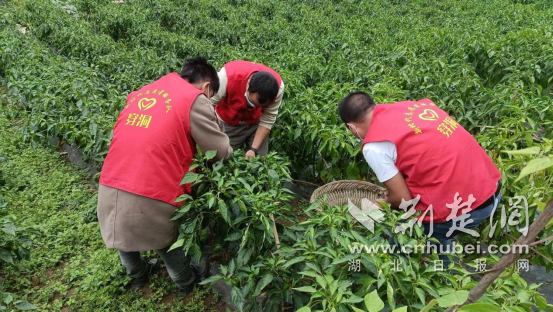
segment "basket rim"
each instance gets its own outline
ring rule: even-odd
[[[329,192],[324,192],[324,190],[332,187],[338,185],[344,185],[349,184],[361,186],[367,191],[371,191],[370,188],[376,192],[384,192],[385,188],[366,181],[356,180],[340,180],[336,181],[333,181],[319,187],[311,194],[310,202],[314,202],[316,199],[321,198],[324,193],[329,194]],[[330,193],[336,193],[342,190],[336,189],[334,190],[330,190]]]

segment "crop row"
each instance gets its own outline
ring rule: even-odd
[[[339,6],[322,6],[314,2],[266,4],[254,8],[243,3],[212,4],[204,1],[179,2],[169,1],[129,1],[122,6],[109,1],[76,0],[77,11],[46,1],[30,0],[15,8],[14,19],[31,30],[25,37],[37,38],[50,52],[82,66],[94,68],[98,81],[116,95],[92,104],[83,98],[84,107],[97,107],[96,112],[106,114],[93,123],[107,134],[126,93],[170,71],[177,71],[183,58],[203,54],[219,66],[231,59],[243,58],[265,63],[282,73],[286,83],[285,102],[273,135],[272,148],[285,152],[292,159],[294,173],[309,179],[326,181],[346,177],[352,178],[365,177],[367,170],[353,141],[336,116],[336,103],[349,91],[360,89],[370,92],[378,102],[430,97],[451,113],[471,132],[478,133],[492,126],[521,129],[524,136],[517,141],[509,140],[510,147],[532,144],[525,133],[546,127],[553,116],[550,94],[553,72],[551,27],[547,22],[550,11],[539,11],[532,7],[497,1],[492,4],[500,10],[481,10],[474,1],[461,5],[449,0],[433,8],[425,7],[422,2],[414,4],[422,11],[417,16],[404,13],[409,6],[386,3],[373,6],[360,6],[355,3],[345,3]],[[100,163],[107,145],[98,146],[88,128],[75,127],[81,137],[78,141],[89,157]],[[50,111],[39,104],[30,108],[41,113],[52,128],[60,117],[57,111],[49,120]],[[448,10],[455,10],[452,19],[435,19],[438,15]],[[64,127],[55,133],[63,138],[72,138]],[[81,114],[78,109],[65,116],[80,120]],[[18,77],[6,76],[7,82],[22,83]],[[9,68],[27,61],[20,58],[5,67]],[[535,18],[522,20],[524,13]],[[73,77],[78,78],[81,74],[71,70]]]

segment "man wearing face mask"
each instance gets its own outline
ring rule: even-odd
[[[231,146],[235,149],[242,148],[245,143],[247,147],[246,158],[250,158],[259,155],[267,155],[268,151],[269,135],[271,129],[275,123],[282,100],[284,88],[284,84],[279,74],[265,65],[246,61],[235,61],[225,64],[218,74],[221,85],[218,92],[211,99],[211,103],[215,105],[215,109],[221,121],[223,130],[229,137]]]
[[[387,202],[397,209],[403,200],[408,201],[420,195],[420,199],[414,209],[425,211],[432,205],[432,216],[428,213],[423,219],[424,231],[437,239],[442,245],[451,246],[451,238],[464,231],[458,228],[473,229],[491,215],[501,197],[500,184],[501,174],[487,154],[473,137],[458,123],[429,99],[376,105],[371,97],[362,91],[348,94],[339,104],[339,113],[342,120],[358,140],[363,141],[362,150],[364,157],[380,182],[384,184],[387,190]]]
[[[182,248],[167,251],[178,237],[178,221],[171,221],[172,214],[183,203],[175,203],[175,199],[181,195],[190,193],[189,185],[180,186],[180,181],[188,171],[196,151],[196,143],[203,151],[214,150],[218,151],[213,161],[230,157],[232,153],[228,137],[220,131],[215,113],[208,99],[219,89],[219,81],[215,68],[204,59],[199,57],[185,60],[181,74],[170,73],[128,95],[126,105],[121,112],[113,130],[113,138],[101,172],[97,212],[102,236],[107,247],[118,250],[122,264],[132,279],[131,288],[140,289],[146,285],[149,276],[159,269],[160,264],[154,259],[147,261],[140,257],[140,251],[156,250],[163,260],[171,277],[179,288],[179,295],[186,296],[200,277],[191,269],[190,256],[185,256]]]

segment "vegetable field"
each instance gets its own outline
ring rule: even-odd
[[[16,0],[0,2],[0,120],[4,124],[0,154],[0,309],[84,310],[224,310],[196,299],[190,304],[167,299],[170,281],[166,275],[155,279],[150,295],[124,290],[125,275],[116,253],[103,248],[95,214],[97,196],[93,185],[58,158],[40,154],[57,154],[58,141],[79,147],[85,159],[99,170],[108,151],[112,129],[129,93],[172,71],[179,72],[184,58],[204,56],[218,68],[230,60],[246,60],[266,64],[280,73],[286,86],[283,103],[271,136],[269,156],[247,162],[238,150],[228,164],[207,165],[211,152],[199,153],[194,164],[203,173],[184,176],[196,192],[176,213],[182,223],[175,248],[182,248],[198,259],[206,242],[213,244],[221,265],[220,274],[208,278],[194,296],[209,296],[212,284],[220,280],[232,287],[230,302],[239,311],[441,311],[463,303],[480,278],[470,270],[476,258],[486,258],[489,265],[498,262],[499,255],[461,255],[463,266],[455,265],[449,272],[432,270],[433,255],[351,254],[349,244],[389,244],[389,237],[400,243],[425,242],[424,234],[416,231],[411,235],[393,232],[402,213],[385,208],[386,220],[371,233],[354,222],[346,208],[299,202],[283,185],[295,179],[319,185],[344,178],[377,182],[363,158],[359,144],[339,119],[336,105],[347,93],[363,89],[379,103],[430,98],[474,135],[502,173],[504,205],[514,196],[526,196],[530,223],[542,212],[553,195],[553,2],[546,0],[424,0],[402,1],[320,0],[291,1],[123,0]],[[547,303],[539,284],[527,283],[513,267],[504,272],[477,303],[463,307],[458,311],[553,311],[553,302]],[[492,231],[488,222],[481,226],[482,242],[511,245],[521,234],[518,227],[509,225]],[[553,243],[546,240],[521,257],[549,271],[553,268]],[[360,259],[364,270],[358,273],[348,271],[349,260]],[[276,217],[281,246],[277,251],[270,213]],[[553,236],[552,221],[536,240]],[[403,271],[392,271],[391,263],[402,260]],[[14,157],[22,150],[24,163]],[[48,170],[58,174],[47,180]],[[470,242],[470,237],[461,236],[461,242]],[[40,167],[46,160],[53,165]]]

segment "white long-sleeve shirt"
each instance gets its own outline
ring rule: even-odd
[[[276,120],[280,106],[281,106],[284,89],[284,82],[282,81],[275,101],[262,109],[262,114],[260,120],[260,125],[268,129],[272,128]],[[220,81],[220,86],[218,91],[210,100],[212,105],[217,105],[226,97],[227,93],[228,77],[224,67],[218,72],[218,76]]]

